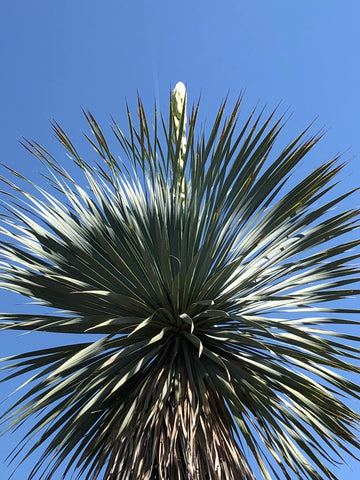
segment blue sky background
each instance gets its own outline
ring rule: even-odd
[[[360,129],[359,115],[360,107],[359,83],[360,65],[360,4],[358,0],[305,0],[298,2],[283,0],[226,0],[220,1],[206,0],[174,2],[170,0],[140,1],[96,0],[4,0],[1,5],[0,22],[0,161],[41,182],[36,174],[40,169],[36,161],[25,152],[17,140],[23,136],[36,139],[65,161],[64,151],[57,146],[52,136],[48,120],[54,118],[64,127],[77,144],[86,125],[80,107],[89,108],[100,123],[106,127],[111,113],[121,125],[125,125],[124,102],[126,96],[131,109],[135,114],[137,89],[149,111],[155,98],[166,115],[170,88],[180,80],[187,84],[189,102],[196,101],[201,93],[200,119],[210,123],[219,104],[228,92],[232,101],[242,89],[247,89],[243,109],[246,114],[257,103],[274,107],[280,102],[283,110],[294,112],[283,136],[285,144],[317,117],[314,131],[325,126],[329,132],[307,162],[326,160],[343,151],[345,160],[354,157],[342,176],[341,191],[359,185]],[[0,336],[1,357],[27,349],[33,349],[63,341],[52,336],[7,333]],[[6,479],[12,471],[2,461],[21,436],[15,433],[0,438],[0,479]],[[22,299],[0,291],[1,311],[24,310]],[[349,466],[340,466],[339,477],[343,480],[358,480],[359,463],[350,459]],[[26,461],[14,476],[12,480],[25,480],[32,461]],[[16,387],[13,383],[1,387],[1,398]],[[360,205],[358,197],[348,201],[348,206]],[[360,410],[359,402],[353,402],[353,408]]]

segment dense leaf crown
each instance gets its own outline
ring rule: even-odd
[[[185,94],[181,110],[171,100],[168,125],[156,112],[150,128],[140,98],[138,105],[139,126],[135,126],[128,110],[128,135],[114,122],[112,128],[124,161],[115,158],[99,126],[89,111],[84,113],[93,135],[87,138],[101,159],[94,165],[84,160],[61,127],[53,122],[54,133],[86,176],[87,186],[83,189],[42,146],[32,140],[23,143],[49,170],[54,194],[32,184],[25,190],[3,178],[14,190],[4,196],[3,237],[2,287],[37,300],[42,305],[55,308],[51,314],[3,314],[0,326],[5,329],[100,335],[99,339],[24,353],[6,359],[6,368],[15,368],[6,378],[33,372],[30,385],[4,416],[12,429],[30,417],[37,418],[12,456],[16,458],[30,439],[26,456],[44,445],[44,450],[28,478],[51,479],[58,466],[66,461],[64,479],[73,470],[85,479],[126,480],[145,479],[180,480],[254,480],[252,456],[264,479],[337,479],[330,468],[348,448],[360,446],[353,429],[359,426],[359,415],[346,406],[340,395],[359,398],[360,387],[338,372],[359,372],[358,335],[344,334],[336,325],[359,325],[352,317],[358,312],[333,301],[359,294],[352,286],[360,271],[354,266],[359,241],[339,239],[356,226],[358,211],[333,209],[352,192],[331,196],[335,177],[341,168],[337,159],[323,163],[293,186],[287,182],[294,169],[320,138],[304,132],[271,160],[272,147],[284,123],[252,113],[241,128],[236,126],[240,101],[224,120],[225,103],[221,105],[208,136],[196,127],[198,104],[191,109],[186,134]],[[12,171],[20,183],[26,179]],[[35,186],[39,194],[29,193]]]

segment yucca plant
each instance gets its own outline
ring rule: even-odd
[[[99,157],[98,163],[85,160],[59,125],[53,122],[54,133],[87,179],[83,188],[47,150],[32,140],[23,143],[49,170],[48,181],[53,193],[31,184],[29,189],[18,186],[26,179],[9,169],[19,179],[4,193],[2,287],[26,296],[53,310],[45,314],[2,314],[1,327],[5,329],[62,333],[65,345],[6,357],[7,379],[34,372],[23,394],[3,416],[10,430],[33,418],[29,431],[10,459],[15,460],[42,449],[28,478],[51,479],[61,464],[66,479],[74,471],[76,478],[114,480],[254,480],[256,467],[264,479],[336,480],[334,464],[360,447],[356,432],[360,416],[348,406],[346,398],[360,398],[360,385],[350,380],[348,373],[359,373],[358,332],[344,333],[343,325],[357,327],[356,313],[343,299],[360,293],[353,288],[359,274],[356,264],[359,241],[341,237],[355,228],[359,212],[338,207],[352,192],[332,195],[340,165],[338,158],[323,163],[297,182],[289,184],[289,177],[321,136],[303,132],[271,160],[272,148],[285,122],[253,112],[241,128],[237,126],[240,101],[226,119],[223,103],[207,136],[196,124],[199,104],[194,106],[187,120],[185,87],[180,82],[172,93],[168,123],[156,113],[150,124],[139,99],[136,126],[128,110],[128,134],[114,122],[111,127],[120,150],[112,153],[104,134],[90,112],[84,112],[93,136],[87,138]],[[66,344],[66,333],[89,334],[80,344]]]

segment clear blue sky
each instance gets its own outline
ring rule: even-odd
[[[0,119],[1,161],[29,176],[35,174],[39,166],[16,142],[22,136],[34,138],[60,156],[64,153],[55,144],[47,121],[55,117],[77,142],[85,126],[80,107],[88,107],[105,127],[111,113],[120,124],[125,123],[124,102],[125,96],[135,113],[137,89],[141,94],[146,106],[150,108],[155,97],[165,113],[170,89],[179,79],[187,84],[190,103],[202,97],[201,119],[210,122],[217,106],[229,90],[231,99],[236,98],[241,89],[246,89],[245,110],[258,103],[273,107],[281,101],[283,108],[294,112],[284,138],[286,142],[318,116],[317,128],[325,126],[330,130],[314,154],[317,161],[326,160],[338,153],[346,151],[345,158],[355,157],[345,171],[342,190],[359,184],[360,134],[360,82],[360,4],[358,0],[304,0],[300,2],[285,0],[222,0],[184,0],[180,2],[169,0],[105,0],[101,2],[93,0],[5,0],[0,7]],[[1,356],[62,341],[43,336],[2,333],[0,337]],[[0,438],[0,479],[6,479],[12,470],[3,463],[3,458],[20,437],[16,433]],[[349,466],[340,467],[339,476],[342,480],[358,480],[359,463],[349,460]],[[23,301],[5,292],[0,292],[1,311],[26,308],[14,305]],[[32,462],[26,462],[14,475],[13,480],[24,480]],[[1,396],[16,387],[1,386]],[[360,403],[354,403],[353,408],[360,410]]]

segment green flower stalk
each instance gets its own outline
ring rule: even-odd
[[[342,165],[337,158],[319,164],[310,173],[290,184],[289,178],[320,138],[305,131],[275,155],[273,148],[284,125],[272,115],[254,113],[239,126],[239,101],[225,119],[226,105],[222,104],[208,132],[197,126],[199,105],[193,106],[187,120],[185,85],[178,83],[171,96],[168,125],[157,113],[149,123],[139,99],[137,126],[128,111],[128,135],[115,122],[111,125],[116,144],[110,149],[106,136],[90,112],[84,114],[92,135],[86,137],[99,156],[93,164],[85,158],[58,124],[53,124],[54,133],[84,178],[82,186],[45,148],[33,141],[24,142],[25,147],[48,168],[48,189],[34,184],[9,168],[4,182],[1,239],[1,287],[35,300],[44,310],[1,314],[0,329],[58,333],[64,341],[62,346],[17,354],[3,360],[4,380],[26,376],[3,420],[10,431],[30,420],[28,433],[10,455],[10,461],[34,458],[34,467],[27,480],[53,480],[61,466],[64,479],[109,480],[337,480],[336,467],[345,454],[359,451],[359,414],[348,406],[347,398],[360,400],[359,372],[359,308],[351,308],[345,299],[357,297],[359,239],[349,235],[358,225],[360,210],[344,208],[343,202],[356,190],[335,195],[334,190]],[[68,343],[68,333],[79,335],[77,343]]]
[[[175,148],[179,143],[178,154],[178,171],[180,196],[183,202],[185,195],[185,187],[186,179],[185,181],[184,158],[185,158],[187,141],[186,136],[186,125],[187,121],[186,110],[186,103],[187,99],[186,88],[182,82],[178,82],[173,90],[171,100],[171,104],[174,126],[173,141]]]

